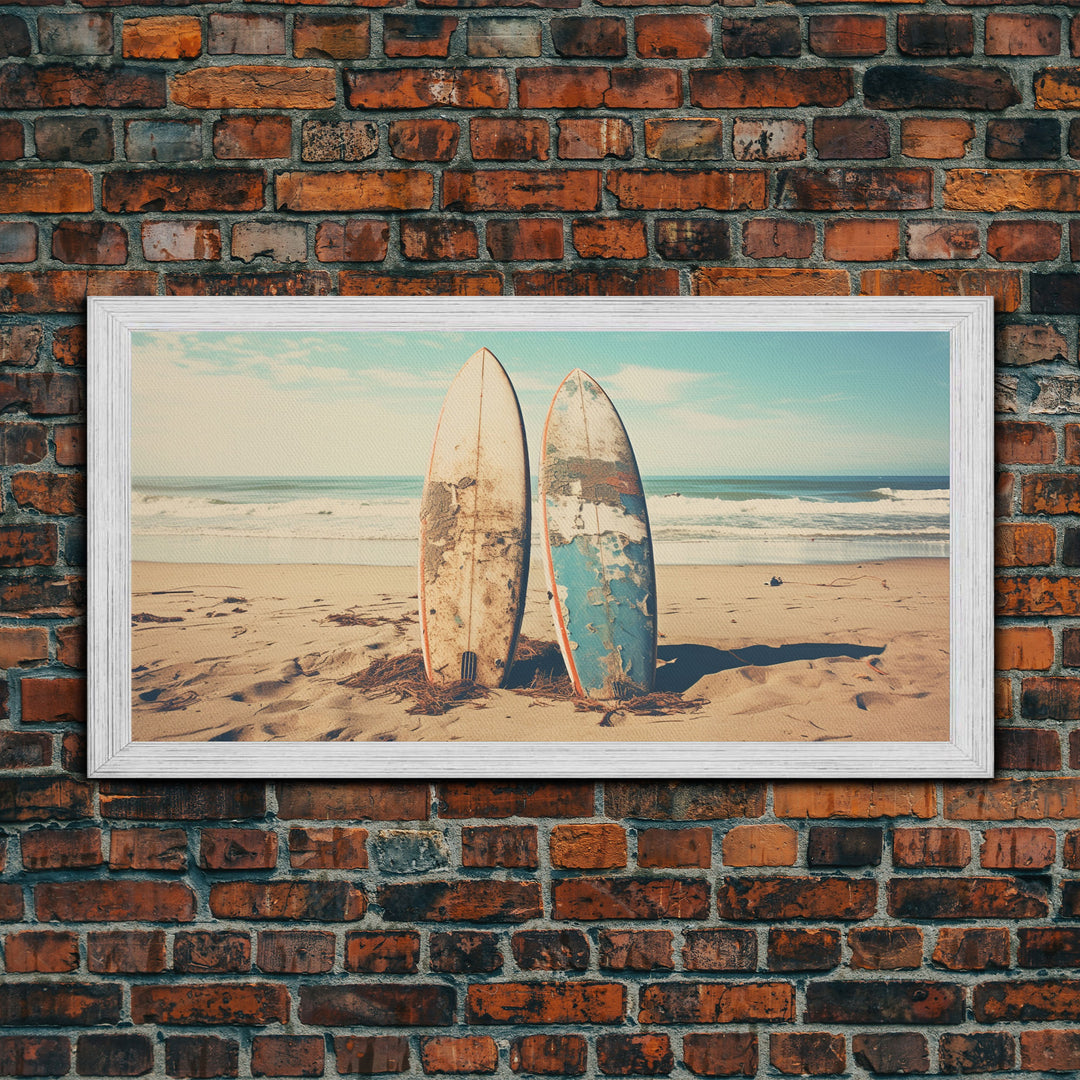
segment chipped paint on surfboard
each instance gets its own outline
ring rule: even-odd
[[[531,495],[525,433],[517,397],[505,370],[491,352],[483,347],[467,360],[448,390],[436,429],[421,502],[419,576],[419,607],[422,647],[426,673],[433,683],[472,677],[482,685],[500,687],[512,663],[523,612],[529,563]]]
[[[545,570],[559,644],[576,693],[603,701],[648,693],[654,686],[657,641],[655,576],[650,529],[642,484],[633,450],[617,411],[597,382],[577,368],[562,382],[551,404],[544,430],[539,478]]]

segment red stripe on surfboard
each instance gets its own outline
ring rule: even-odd
[[[555,616],[556,628],[560,638],[560,646],[568,672],[575,691],[580,696],[585,696],[576,667],[573,661],[571,647],[562,612],[562,604],[560,599],[552,561],[550,540],[547,523],[546,500],[546,490],[541,490],[540,502],[543,530],[545,561],[545,568],[552,593],[552,609]],[[562,380],[552,400],[545,422],[542,439],[541,462],[541,473],[542,477],[547,454],[547,434],[554,406],[564,385],[574,372],[571,372]]]

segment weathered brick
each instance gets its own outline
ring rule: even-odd
[[[409,933],[353,932],[346,935],[345,946],[345,969],[349,971],[360,971],[378,973],[411,973],[417,970],[420,948],[420,934]]]
[[[368,57],[370,50],[370,18],[367,14],[345,13],[304,13],[295,15],[292,40],[294,56],[299,58],[362,59]],[[384,24],[384,34],[389,52],[390,42],[401,37],[393,16],[387,15]],[[418,55],[399,53],[395,55]]]
[[[1074,109],[1080,94],[1080,78],[1075,66],[1056,68],[1047,68],[1037,75],[1034,82],[1036,106],[1040,108],[1059,109]]]
[[[814,1023],[865,1024],[882,1024],[886,1023],[955,1025],[963,1021],[964,1013],[964,992],[962,987],[952,983],[912,980],[867,981],[863,980],[814,981],[807,986],[805,1020]]]
[[[576,981],[548,982],[531,981],[526,983],[474,983],[468,987],[466,1017],[469,1024],[553,1024],[618,1023],[624,1019],[627,1007],[626,988],[620,984]]]
[[[833,919],[850,920],[867,918],[874,910],[877,897],[877,884],[874,880],[840,878],[811,878],[789,876],[750,878],[731,877],[718,879],[717,908],[721,918],[742,920],[799,919]]]
[[[770,971],[786,972],[830,970],[841,963],[841,940],[839,932],[834,929],[786,929],[770,928],[768,937],[767,964]]]
[[[486,58],[509,57],[537,57],[541,55],[541,24],[538,19],[517,17],[469,17],[467,32],[467,54],[471,57]]]
[[[582,160],[600,160],[609,156],[624,159],[631,156],[633,144],[632,129],[627,120],[615,117],[599,118],[588,117],[576,118],[560,117],[558,121],[558,156],[563,159]]]
[[[764,208],[766,196],[764,172],[737,170],[698,171],[682,170],[675,172],[643,169],[639,170],[616,170],[608,173],[606,185],[623,209],[693,210],[698,209],[727,210]]]
[[[70,1070],[70,1042],[67,1036],[23,1035],[0,1036],[0,1074],[7,1076],[62,1076]]]
[[[430,208],[434,189],[433,179],[430,174],[418,171],[373,169],[357,172],[281,172],[275,176],[275,196],[278,209],[301,211],[412,210]]]
[[[890,926],[886,927],[862,927],[849,930],[847,938],[851,954],[849,963],[852,968],[870,970],[890,970],[921,967],[922,961],[922,933],[917,927]]]
[[[139,1076],[151,1072],[154,1062],[154,1042],[144,1034],[115,1032],[110,1034],[89,1034],[79,1036],[76,1051],[76,1068],[80,1074],[91,1076]]]
[[[362,917],[366,908],[366,899],[363,890],[345,881],[235,881],[211,885],[209,900],[210,911],[219,918],[272,919],[289,919],[327,921],[350,921]]]
[[[101,843],[101,829],[91,827],[87,828],[36,828],[20,834],[22,863],[26,870],[82,869],[101,865],[103,861]]]
[[[76,970],[79,964],[79,947],[77,934],[66,931],[42,931],[28,930],[7,935],[4,941],[4,962],[7,973],[64,973]]]
[[[457,973],[498,971],[503,965],[504,959],[498,935],[487,932],[465,931],[433,932],[429,939],[429,961],[431,970]]]
[[[269,158],[287,158],[291,156],[291,142],[292,122],[288,116],[262,115],[232,115],[216,120],[213,125],[213,151],[216,158],[224,160],[239,160]]]
[[[542,109],[593,108],[666,109],[679,107],[682,103],[682,87],[679,70],[667,68],[548,67],[544,68],[520,68],[517,73],[519,105],[523,108]]]
[[[581,17],[573,16],[553,18],[549,24],[553,48],[559,56],[576,58],[591,57],[624,57],[627,53],[626,22],[620,17]]]
[[[519,922],[538,917],[542,911],[539,885],[535,882],[468,880],[443,880],[379,885],[378,898],[386,921],[482,921],[506,923]]]
[[[9,57],[28,57],[31,53],[32,45],[26,20],[15,14],[0,15],[0,56]]]
[[[783,108],[803,106],[836,107],[842,105],[853,96],[852,73],[847,69],[811,68],[804,69],[785,67],[762,66],[691,70],[690,75],[690,98],[693,105],[707,109],[752,108]]]
[[[436,106],[462,108],[505,108],[509,102],[509,82],[506,72],[500,69],[463,69],[401,68],[382,71],[346,71],[345,76],[346,103],[352,108],[377,109],[410,109]]]
[[[621,826],[604,824],[584,824],[580,825],[561,825],[553,828],[550,838],[551,865],[561,868],[590,869],[622,867],[627,865],[627,846],[625,830]]]
[[[997,313],[1016,311],[1020,303],[1020,278],[1018,272],[1005,270],[961,269],[900,269],[866,270],[861,277],[861,295],[963,296],[982,295],[993,296]]]
[[[409,1068],[409,1039],[396,1036],[334,1036],[334,1048],[338,1072],[344,1075],[358,1074],[369,1075],[406,1072]]]
[[[163,930],[148,931],[118,931],[88,932],[87,937],[87,969],[92,972],[103,973],[158,973],[165,970],[167,961],[165,935]]]
[[[488,1036],[435,1036],[421,1039],[421,1063],[425,1074],[487,1074],[495,1072],[498,1066],[499,1051],[495,1040]]]
[[[388,251],[389,225],[386,221],[371,219],[349,219],[343,222],[329,221],[321,222],[316,229],[314,247],[316,258],[321,262],[377,262],[385,259]]]
[[[102,817],[127,820],[175,820],[238,819],[261,816],[265,811],[265,785],[240,782],[192,782],[174,783],[127,781],[109,781],[100,783],[100,804]]]
[[[687,970],[702,971],[753,971],[757,965],[757,936],[752,930],[736,929],[686,930],[684,937],[685,943],[682,952],[684,966]]]
[[[243,221],[233,225],[231,241],[231,254],[234,259],[244,262],[251,262],[259,258],[267,258],[275,262],[301,262],[307,259],[307,226],[300,223]]]
[[[712,864],[711,848],[712,840],[712,830],[707,828],[691,829],[647,829],[638,831],[637,860],[639,866],[665,868],[709,868]]]
[[[289,995],[286,986],[266,983],[208,983],[172,983],[164,985],[144,984],[133,985],[131,989],[131,1016],[134,1024],[215,1024],[261,1026],[275,1022],[286,1023],[289,1018]]]
[[[721,820],[734,817],[760,817],[765,811],[765,785],[755,782],[700,783],[677,781],[636,781],[632,782],[610,782],[605,785],[604,812],[608,818],[630,818],[648,820]]]
[[[814,123],[814,144],[819,160],[852,159],[881,159],[889,156],[889,135],[888,126],[881,118],[870,117],[847,116],[843,117],[818,117]]]
[[[774,805],[776,816],[794,818],[870,818],[904,816],[931,817],[935,814],[934,785],[918,782],[898,782],[854,783],[833,781],[816,783],[796,782],[780,782],[774,786]]]
[[[599,933],[599,965],[601,969],[614,970],[650,971],[656,969],[670,969],[674,966],[672,956],[672,933],[668,930],[613,930],[601,929]]]
[[[137,108],[160,109],[166,106],[165,76],[159,71],[117,65],[106,68],[80,67],[73,64],[46,64],[39,66],[12,63],[0,67],[0,108],[34,109],[47,108]]]
[[[366,846],[367,830],[359,828],[341,827],[320,828],[292,828],[289,833],[290,866],[301,869],[324,869],[328,868],[363,869],[369,865]]]
[[[723,133],[723,122],[719,119],[705,118],[701,119],[649,119],[645,121],[646,155],[651,158],[674,161],[719,159],[724,156]]]
[[[1033,575],[1021,578],[1003,578],[996,586],[996,612],[1001,615],[1033,614],[1068,615],[1080,613],[1080,583],[1075,578],[1063,577],[1053,578]]]
[[[921,159],[950,159],[961,158],[966,154],[968,145],[976,134],[975,125],[967,120],[957,118],[937,119],[906,117],[901,122],[901,148],[904,156]]]
[[[394,157],[402,160],[417,161],[423,160],[448,161],[455,155],[460,137],[460,130],[457,124],[448,119],[417,119],[395,120],[388,124],[388,140],[390,150]]]
[[[503,281],[500,274],[488,271],[425,270],[421,273],[401,274],[383,274],[360,271],[342,270],[339,275],[339,291],[341,295],[432,295],[457,296],[502,295]]]
[[[997,731],[995,742],[995,765],[998,770],[1014,769],[1021,770],[1055,772],[1061,769],[1061,746],[1057,732],[1034,728],[1002,728]]]
[[[568,1075],[577,1076],[586,1073],[587,1043],[581,1035],[569,1034],[553,1034],[549,1035],[531,1035],[518,1037],[511,1042],[509,1061],[512,1071],[538,1075]]]
[[[124,19],[122,30],[122,53],[125,58],[145,60],[167,60],[190,59],[199,56],[202,50],[202,31],[200,19],[185,15],[160,15],[138,18]]]
[[[111,830],[109,865],[112,870],[162,870],[177,871],[187,869],[187,846],[186,833],[180,829],[135,828],[136,829]]]
[[[251,1070],[253,1076],[317,1077],[323,1075],[325,1046],[323,1036],[260,1035],[253,1038],[251,1052]]]
[[[44,54],[67,56],[98,56],[111,54],[113,46],[113,24],[111,14],[85,13],[43,13],[38,16],[38,36],[40,51]]]
[[[766,982],[762,983],[666,982],[643,985],[640,992],[641,1005],[638,1021],[645,1024],[686,1024],[792,1020],[795,1015],[795,995],[793,986],[784,982]]]
[[[880,55],[886,51],[886,20],[882,16],[863,14],[850,15],[814,15],[809,18],[809,44],[812,52],[822,57],[867,57]]]
[[[2,732],[0,736],[0,769],[34,769],[52,764],[52,739],[49,733],[12,732]]]
[[[448,171],[443,174],[442,209],[447,210],[476,211],[491,210],[527,212],[547,212],[565,210],[588,211],[598,209],[600,201],[599,174],[596,170],[571,170],[549,169],[543,172],[506,170],[487,170],[474,172]]]
[[[518,967],[524,970],[584,970],[588,967],[590,952],[588,940],[581,930],[535,930],[514,932],[511,939],[511,948]]]
[[[223,828],[219,829],[203,829],[201,834],[199,863],[205,869],[223,870],[272,869],[276,865],[278,842],[276,834],[259,829]]]
[[[890,211],[931,208],[932,202],[931,172],[925,169],[867,168],[834,168],[822,170],[797,168],[779,171],[776,204],[780,209]]]
[[[1000,970],[1010,967],[1010,942],[1009,931],[1005,928],[947,928],[940,929],[932,958],[934,963],[950,970]]]
[[[214,221],[200,220],[174,220],[143,221],[141,228],[141,240],[144,257],[149,261],[174,261],[217,260],[221,258],[221,236],[218,224]]]
[[[334,934],[316,931],[259,931],[255,965],[267,973],[314,974],[330,971],[334,964],[336,943]]]
[[[675,1064],[669,1038],[666,1034],[644,1033],[629,1034],[605,1034],[597,1037],[596,1047],[598,1068],[606,1075],[627,1076],[649,1076],[666,1075],[671,1072]]]
[[[1060,52],[1061,40],[1060,19],[1055,15],[1041,15],[993,13],[987,15],[985,27],[985,55],[1004,56],[1055,56]]]
[[[899,52],[918,57],[942,57],[971,56],[974,50],[973,21],[971,15],[901,14],[897,16],[897,37]]]
[[[784,219],[756,218],[743,224],[743,253],[752,259],[781,258],[806,259],[810,257],[813,249],[815,234],[814,226],[808,222],[801,222]]]
[[[447,1026],[452,1022],[455,993],[451,987],[419,984],[398,985],[357,983],[329,986],[302,986],[300,993],[299,1017],[304,1023],[331,1026],[375,1025],[398,1026]]]
[[[783,15],[760,18],[735,18],[725,17],[722,21],[721,45],[725,56],[732,59],[783,57],[793,57],[801,54],[801,30],[798,15]]]
[[[1052,631],[1047,627],[1000,627],[995,631],[996,667],[1000,670],[1020,669],[1025,670],[1046,670],[1052,665],[1054,656],[1054,643]]]
[[[852,1037],[852,1051],[855,1062],[875,1075],[906,1075],[930,1072],[929,1057],[927,1040],[923,1034],[913,1032],[879,1033],[858,1033]]]
[[[980,250],[979,230],[975,224],[958,221],[912,221],[905,225],[907,258],[914,260],[952,260],[976,258]]]
[[[29,222],[2,222],[0,226],[0,263],[28,263],[36,260],[38,249],[38,233],[37,226]]]
[[[957,878],[924,877],[895,879],[887,884],[888,912],[895,917],[916,919],[999,918],[1022,918],[1045,917],[1049,912],[1045,882],[1035,878]]]
[[[562,259],[564,247],[562,222],[556,218],[522,218],[491,221],[487,224],[485,238],[489,254],[497,261],[522,261]],[[463,865],[536,866],[536,827],[508,827],[503,828],[493,827],[464,827],[462,834]],[[532,855],[525,854],[526,848],[521,847],[530,843],[524,836],[515,837],[514,829],[530,830]],[[509,859],[531,858],[531,862],[505,862]],[[468,859],[494,859],[496,862],[469,862]]]
[[[238,1072],[239,1043],[235,1040],[225,1039],[214,1036],[199,1035],[195,1036],[170,1036],[165,1039],[165,1071],[170,1077],[195,1078],[202,1080],[219,1077],[236,1077]]]
[[[993,119],[987,124],[986,147],[986,157],[996,160],[1055,160],[1060,156],[1061,144],[1061,131],[1059,122],[1055,119]]]
[[[844,827],[814,826],[809,831],[807,851],[807,866],[875,866],[880,864],[883,842],[883,832],[880,828],[854,826]]]
[[[1021,96],[1008,70],[997,67],[952,67],[881,65],[868,69],[862,83],[866,107],[890,110],[937,109],[1000,110],[1020,102]]]
[[[692,879],[632,878],[581,878],[559,880],[552,884],[552,914],[555,919],[595,920],[600,919],[655,919],[659,918],[692,919],[706,918],[708,911],[709,888],[706,881]]]
[[[1037,210],[1053,210],[1080,205],[1080,178],[1073,172],[1057,170],[1015,169],[952,169],[947,171],[943,196],[944,208],[968,211]]]
[[[768,825],[743,825],[734,827],[725,834],[722,843],[724,865],[731,866],[769,866],[794,865],[798,850],[798,836],[790,826],[778,824]]]
[[[301,143],[302,147],[301,156],[304,161],[317,162],[362,160],[375,154],[378,150],[379,140],[377,127],[369,121],[331,121],[305,120],[302,125]]]
[[[770,1063],[774,1069],[785,1075],[816,1076],[841,1074],[846,1068],[846,1045],[844,1036],[821,1032],[775,1032],[769,1035],[769,1051]]]
[[[696,14],[650,14],[635,16],[634,21],[635,47],[639,57],[651,59],[696,58],[709,56],[712,45],[711,20],[709,16]]]
[[[658,254],[664,259],[699,261],[726,260],[731,254],[730,232],[726,222],[710,218],[692,218],[658,218],[655,224],[655,241]]]
[[[215,972],[243,972],[250,969],[251,955],[251,943],[248,933],[225,932],[191,931],[177,933],[174,940],[173,957],[173,969],[179,972],[190,973]]]
[[[285,16],[247,12],[211,12],[208,17],[207,53],[211,55],[285,55]]]
[[[262,172],[234,168],[176,171],[143,170],[120,170],[106,174],[103,181],[102,208],[111,213],[119,213],[146,210],[173,212],[212,210],[260,210],[263,205],[264,179]]]
[[[758,1047],[757,1036],[750,1032],[720,1033],[687,1033],[683,1039],[683,1059],[686,1066],[693,1074],[705,1076],[736,1076],[755,1077],[758,1071]]]
[[[949,1073],[980,1073],[1007,1070],[1013,1067],[1015,1060],[1014,1036],[1004,1032],[977,1032],[972,1034],[948,1034],[942,1036],[939,1046],[939,1059],[942,1071]]]
[[[1021,967],[1080,967],[1080,935],[1076,927],[1055,927],[1021,928],[1016,932],[1019,940],[1018,961]]]
[[[336,96],[334,70],[326,67],[247,66],[194,68],[172,75],[170,82],[170,94],[174,103],[194,109],[236,109],[243,108],[312,109],[333,108]]]
[[[825,222],[824,237],[824,251],[826,258],[837,261],[878,262],[896,259],[899,252],[898,222],[891,220],[856,218]]]
[[[37,915],[40,921],[77,922],[103,922],[132,920],[148,922],[189,922],[194,919],[196,906],[194,893],[185,883],[168,881],[90,880],[65,882],[44,882],[34,886]]]
[[[735,118],[732,128],[732,154],[739,161],[766,161],[797,160],[806,157],[806,125],[803,121],[785,120],[763,120]]]
[[[1028,325],[1012,325],[1003,327],[997,332],[995,358],[997,364],[1024,365],[1046,361],[1065,361],[1068,349],[1065,339],[1055,326],[1042,324]]]
[[[1062,1072],[1080,1069],[1080,1032],[1065,1030],[1045,1030],[1043,1031],[1025,1031],[1021,1033],[1020,1040],[1021,1067],[1026,1070],[1054,1072]]]
[[[973,1009],[976,1020],[982,1023],[991,1023],[1014,1020],[1075,1020],[1080,1018],[1080,982],[1074,979],[1042,979],[988,982],[977,985],[973,992]]]
[[[534,118],[515,118],[475,117],[470,122],[470,150],[474,160],[495,160],[510,161],[547,160],[549,148],[550,135],[547,120]]]

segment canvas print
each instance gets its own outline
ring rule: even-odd
[[[131,334],[131,735],[135,742],[945,742],[950,720],[950,345],[947,331],[696,331],[560,330],[556,319],[550,329],[521,331],[137,330]]]

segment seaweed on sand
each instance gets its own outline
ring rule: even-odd
[[[577,711],[603,713],[599,726],[613,726],[613,718],[623,713],[644,716],[659,716],[696,711],[707,703],[705,699],[687,698],[673,692],[654,692],[614,703],[578,697],[574,692],[556,644],[523,636],[519,640],[507,687],[519,695],[571,703]],[[427,680],[420,649],[406,654],[376,659],[366,669],[340,681],[339,685],[367,691],[374,696],[396,694],[398,702],[411,698],[414,702],[406,711],[412,715],[441,715],[462,702],[481,700],[489,696],[489,688],[466,680],[436,684]]]

